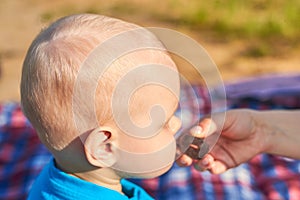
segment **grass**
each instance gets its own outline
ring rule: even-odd
[[[253,37],[258,38],[283,37],[287,39],[299,39],[300,29],[300,0],[291,0],[287,1],[281,0],[229,0],[223,1],[219,0],[201,1],[193,0],[189,1],[190,6],[184,6],[184,1],[180,0],[169,0],[170,4],[172,5],[172,9],[177,10],[177,20],[181,23],[194,28],[211,30],[219,34],[223,34],[227,37],[234,36],[234,37],[238,36],[246,38]],[[170,18],[174,18],[174,16],[169,16]]]
[[[289,43],[298,44],[300,40],[300,0],[212,0],[206,1],[202,0],[167,0],[163,1],[159,0],[146,0],[142,1],[126,0],[117,0],[108,5],[101,6],[101,3],[95,3],[86,8],[78,8],[68,6],[54,14],[49,11],[41,15],[42,21],[53,20],[57,14],[61,15],[66,14],[83,12],[107,14],[111,16],[128,16],[145,17],[152,20],[161,21],[185,28],[203,31],[208,31],[225,41],[233,39],[241,39],[255,41],[249,51],[246,55],[256,57],[278,54],[281,43]]]
[[[281,0],[214,0],[206,1],[190,0],[188,4],[183,0],[169,0],[170,13],[164,16],[161,12],[162,19],[183,26],[201,31],[204,30],[216,35],[216,37],[226,41],[236,39],[248,40],[248,42],[254,42],[243,55],[251,57],[261,57],[271,55],[273,56],[282,54],[282,44],[293,46],[299,44],[300,40],[300,0],[291,0],[287,1]]]

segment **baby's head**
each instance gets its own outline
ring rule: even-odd
[[[40,33],[29,48],[23,66],[21,85],[21,100],[23,111],[37,131],[41,140],[54,155],[57,165],[64,170],[71,173],[83,173],[108,168],[119,177],[150,177],[159,175],[169,169],[175,157],[175,143],[173,135],[180,126],[180,122],[173,115],[178,103],[179,82],[176,67],[174,63],[158,39],[152,34],[136,25],[112,18],[89,14],[83,14],[62,18]],[[122,55],[115,53],[127,45],[133,45]],[[166,87],[162,78],[169,79],[173,89]],[[126,39],[124,43],[117,43],[124,35]],[[159,78],[151,80],[151,77]],[[133,52],[132,48],[137,48]],[[167,75],[172,77],[162,77]]]

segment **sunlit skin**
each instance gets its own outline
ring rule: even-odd
[[[153,63],[159,64],[162,68],[174,71],[174,77],[166,77],[162,76],[162,78],[172,78],[177,85],[173,88],[153,83],[150,83],[143,86],[136,85],[136,90],[132,92],[127,105],[119,105],[115,114],[124,114],[124,118],[121,118],[121,123],[126,122],[126,115],[129,114],[130,120],[136,126],[142,128],[155,125],[154,132],[144,133],[134,133],[130,129],[125,131],[116,120],[116,118],[109,119],[98,128],[111,133],[111,137],[101,144],[101,139],[100,134],[91,134],[86,139],[91,142],[85,144],[85,152],[88,162],[96,167],[93,170],[82,173],[70,173],[83,179],[115,190],[121,193],[120,179],[129,177],[148,178],[156,177],[164,173],[170,169],[175,160],[176,146],[174,135],[179,129],[181,125],[181,121],[173,115],[178,106],[179,81],[176,66],[170,58],[165,54],[163,55],[159,53],[157,57],[155,56],[151,60],[146,56],[148,52],[144,51],[131,55],[135,60],[135,66],[128,66],[128,71],[125,70],[125,74],[121,75],[119,80],[132,70],[133,70],[144,64]],[[161,116],[155,117],[155,113],[152,112],[154,107],[160,107],[163,111],[164,117],[162,120]],[[97,151],[102,151],[101,157],[97,155]],[[141,134],[150,136],[146,138],[140,137]],[[120,96],[116,96],[115,98],[124,98],[121,92]],[[100,147],[105,143],[105,148]],[[109,162],[108,166],[102,165]],[[118,81],[114,82],[117,86]],[[156,55],[152,51],[152,55]],[[178,90],[174,92],[174,88]],[[140,157],[135,155],[143,155]],[[129,89],[125,87],[124,90]]]
[[[150,178],[158,176],[168,171],[175,160],[176,143],[175,142],[174,135],[181,126],[180,120],[173,115],[178,105],[178,99],[167,89],[163,87],[155,85],[149,85],[142,88],[135,93],[132,98],[129,105],[129,109],[133,121],[139,126],[145,126],[152,122],[148,115],[153,105],[160,105],[165,110],[166,118],[165,120],[158,129],[159,131],[152,136],[146,139],[133,137],[120,130],[113,120],[104,124],[103,127],[110,127],[112,134],[111,138],[107,141],[110,141],[112,153],[117,154],[119,150],[133,153],[133,154],[151,154],[160,151],[166,159],[170,161],[166,163],[164,160],[160,160],[155,166],[159,166],[158,168],[154,168],[150,171],[133,173],[129,173],[121,169],[107,168],[104,167],[95,169],[95,170],[83,173],[71,173],[74,175],[88,181],[104,186],[108,187],[121,192],[120,178],[129,177]],[[129,158],[117,159],[113,166],[123,166],[127,167]],[[135,165],[144,165],[139,160],[135,160]],[[137,108],[136,104],[144,105]],[[169,148],[165,153],[164,148]]]
[[[159,176],[168,170],[174,162],[176,147],[174,135],[180,126],[180,121],[173,116],[178,105],[179,79],[177,68],[164,46],[153,33],[145,29],[141,32],[137,25],[104,16],[89,14],[79,14],[65,17],[55,22],[39,34],[30,47],[26,56],[22,72],[21,88],[22,104],[24,112],[37,131],[41,140],[53,155],[56,167],[66,173],[91,183],[122,193],[121,178],[134,177],[146,178]],[[121,35],[124,33],[126,37],[117,40],[111,39]],[[137,69],[143,69],[129,78],[130,72],[136,72]],[[146,84],[141,84],[144,79],[151,82]],[[161,82],[170,81],[170,84],[158,84]],[[148,131],[143,127],[151,127]],[[116,89],[121,86],[120,90]]]
[[[288,111],[284,110],[268,111],[257,111],[245,109],[237,109],[226,112],[226,116],[224,126],[220,123],[220,117],[224,117],[224,113],[215,114],[215,121],[211,121],[211,119],[206,119],[199,123],[205,130],[209,123],[213,123],[216,124],[217,128],[221,133],[220,137],[216,144],[213,148],[210,153],[205,156],[202,160],[194,161],[187,155],[182,155],[177,161],[180,166],[188,166],[194,164],[195,168],[200,171],[207,170],[214,174],[220,174],[231,168],[235,167],[242,163],[246,162],[257,154],[266,153],[288,157],[296,159],[300,159],[299,146],[300,141],[299,128],[300,110]]]
[[[166,117],[165,121],[161,121],[161,126],[157,127],[158,132],[147,134],[151,137],[145,139],[131,136],[121,131],[120,132],[116,146],[124,151],[135,153],[144,154],[149,154],[154,153],[160,151],[163,153],[165,148],[170,149],[166,153],[166,160],[171,158],[174,162],[176,147],[174,135],[181,126],[180,120],[173,115],[176,109],[178,104],[178,100],[176,96],[166,88],[156,85],[150,85],[141,88],[132,96],[132,100],[130,102],[129,110],[132,115],[132,121],[139,127],[144,127],[151,126],[151,121],[156,119],[150,119],[150,112],[152,107],[158,105],[162,107],[165,112]],[[162,159],[161,161],[153,161],[156,162],[161,162],[161,165],[159,169],[153,169],[153,171],[148,173],[143,173],[139,174],[135,173],[134,176],[145,177],[154,177],[160,175],[168,170],[171,166],[172,162],[165,163]],[[141,107],[136,108],[137,103],[141,105]],[[126,164],[126,160],[124,160],[125,163],[117,163],[122,165]],[[136,165],[141,161],[136,160]]]

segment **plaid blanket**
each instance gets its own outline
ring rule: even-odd
[[[191,167],[181,168],[175,164],[170,171],[158,178],[151,179],[131,180],[141,186],[156,199],[177,199],[181,200],[206,199],[228,199],[232,200],[249,199],[253,200],[266,199],[300,199],[300,161],[285,158],[262,154],[243,164],[220,175],[213,175],[207,172],[199,172]],[[19,103],[13,102],[0,104],[0,199],[10,200],[13,199],[25,199],[28,192],[35,178],[43,167],[49,160],[51,156],[47,150],[39,141],[35,131],[31,126],[22,113]],[[294,75],[292,76],[270,76],[257,79],[252,79],[226,85],[228,105],[228,109],[241,108],[249,108],[261,110],[272,109],[296,109],[300,108],[300,75]],[[202,86],[194,86],[201,101],[205,103],[201,104],[202,113],[210,112],[208,93]],[[185,103],[190,104],[187,100]]]

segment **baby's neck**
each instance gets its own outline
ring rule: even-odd
[[[120,177],[115,174],[114,171],[108,168],[100,168],[98,169],[86,172],[80,173],[71,173],[69,174],[79,178],[98,185],[106,188],[111,189],[123,194],[122,190],[122,186],[120,181]]]

